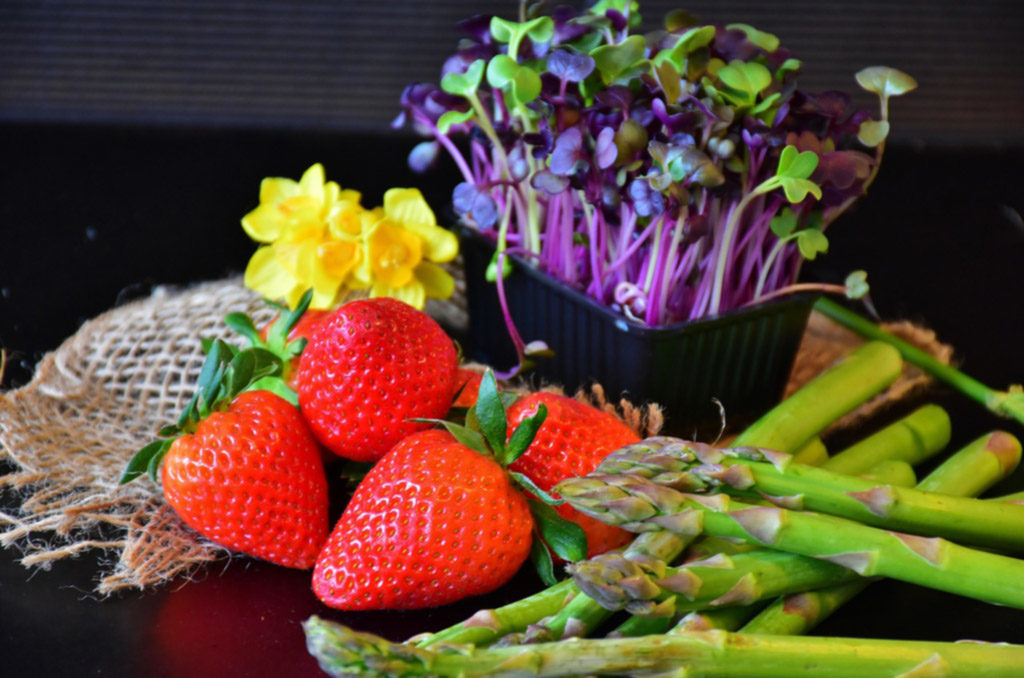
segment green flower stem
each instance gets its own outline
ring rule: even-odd
[[[948,445],[951,434],[950,418],[944,409],[937,405],[927,404],[891,424],[834,455],[819,466],[824,469],[838,473],[857,475],[886,459],[898,459],[916,465],[932,457]]]
[[[874,678],[919,675],[971,676],[977,678],[1014,678],[1024,664],[1024,645],[967,643],[816,637],[760,636],[712,631],[630,638],[580,639],[576,641],[484,649],[468,646],[451,646],[433,651],[395,643],[312,616],[303,624],[309,651],[328,675],[381,677],[414,676],[491,676],[497,678],[532,676],[553,677],[587,675],[674,675],[689,678],[795,678],[801,676],[828,676],[832,678]]]
[[[750,620],[740,631],[746,633],[799,635],[806,633],[863,590],[870,582],[862,580],[793,595],[779,599]],[[919,488],[927,487],[932,491],[955,495],[976,496],[1007,476],[1016,468],[1017,464],[1007,465],[1005,456],[991,451],[990,436],[982,436],[951,456],[918,484]],[[959,479],[968,475],[972,480],[965,484]]]
[[[895,347],[907,361],[917,366],[939,380],[955,388],[965,395],[983,405],[995,414],[1013,419],[1024,425],[1024,392],[1019,385],[1011,387],[1008,391],[997,391],[974,379],[954,367],[941,362],[926,352],[886,332],[874,323],[827,298],[816,301],[815,309],[833,320],[872,341],[883,341]]]
[[[882,391],[897,379],[902,369],[902,361],[897,351],[887,344],[879,342],[868,342],[851,353],[838,363],[809,382],[750,426],[732,442],[737,446],[755,445],[786,452],[798,450],[830,424]]]
[[[882,530],[839,517],[742,503],[722,494],[710,496],[685,494],[634,475],[595,474],[565,480],[554,488],[573,507],[602,521],[636,532],[664,529],[687,535],[697,532],[752,542],[761,546],[838,563],[866,577],[884,576],[997,604],[1024,609],[1024,561],[968,548],[940,538],[929,538]]]

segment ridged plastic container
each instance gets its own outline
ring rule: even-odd
[[[634,403],[657,402],[666,414],[665,432],[679,436],[714,435],[721,422],[720,401],[730,428],[751,422],[781,399],[814,301],[814,295],[798,295],[703,320],[653,328],[631,322],[578,291],[557,282],[533,268],[516,262],[513,272],[503,283],[512,319],[524,341],[544,340],[556,356],[539,360],[531,378],[540,383],[558,383],[571,392],[596,380],[610,398],[626,397]],[[495,284],[486,281],[485,274],[494,247],[477,233],[462,233],[462,251],[465,263],[470,330],[465,351],[474,359],[503,370],[515,364],[517,358],[502,315]]]

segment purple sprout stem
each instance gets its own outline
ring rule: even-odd
[[[648,263],[642,288],[647,295],[647,305],[645,311],[645,322],[649,325],[657,325],[658,310],[655,296],[658,292],[656,282],[664,266],[665,252],[667,245],[664,241],[665,212],[656,218],[656,227],[652,242],[652,250],[648,258]]]
[[[464,179],[469,183],[474,183],[474,176],[461,152],[453,141],[447,136],[441,134],[435,123],[418,109],[414,109],[414,114],[417,120],[431,128],[434,138],[438,140],[453,160],[458,168]]]

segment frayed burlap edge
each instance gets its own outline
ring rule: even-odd
[[[0,512],[0,546],[20,548],[24,565],[45,568],[54,562],[97,548],[106,552],[105,567],[98,575],[96,590],[101,596],[128,589],[144,589],[195,574],[203,565],[232,555],[184,525],[163,501],[158,488],[148,481],[121,486],[116,482],[126,462],[163,424],[174,419],[189,399],[203,359],[200,337],[231,338],[221,319],[230,311],[248,312],[259,324],[270,319],[271,310],[235,278],[179,289],[159,288],[147,299],[121,306],[84,324],[77,333],[41,361],[29,385],[0,396],[0,457],[9,460],[16,470],[0,478],[0,491],[14,494],[15,509]],[[790,387],[792,391],[860,344],[860,339],[819,316],[813,315],[796,361]],[[575,394],[577,398],[617,415],[642,436],[658,433],[664,420],[658,404],[610,400],[598,384]],[[928,384],[926,376],[911,367],[895,386],[838,424],[845,427]],[[947,362],[952,351],[927,331],[907,323],[888,327]],[[453,328],[466,325],[461,295],[453,302],[428,304],[427,311]]]

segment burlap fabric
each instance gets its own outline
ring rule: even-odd
[[[0,478],[0,488],[5,494],[0,513],[0,545],[20,549],[24,565],[42,567],[92,548],[104,551],[105,568],[98,573],[96,589],[99,594],[152,587],[193,573],[204,564],[232,555],[185,526],[162,500],[159,490],[148,480],[121,486],[117,482],[127,460],[164,424],[173,421],[192,395],[193,385],[203,361],[200,337],[230,337],[221,320],[230,311],[248,311],[259,324],[270,319],[271,310],[234,278],[181,290],[157,289],[149,298],[121,306],[84,324],[77,333],[41,361],[29,385],[0,395],[0,453],[15,469]],[[788,388],[794,390],[861,342],[858,338],[816,315],[808,326]],[[643,435],[656,431],[661,423],[656,406],[633,407],[630,403],[608,403],[599,388],[580,396],[618,413]],[[927,384],[926,376],[910,367],[896,385],[847,419],[848,423]],[[951,351],[928,332],[907,323],[889,327],[948,362]],[[459,301],[427,306],[430,313],[454,327],[467,322]]]

